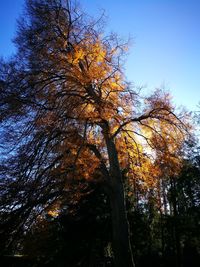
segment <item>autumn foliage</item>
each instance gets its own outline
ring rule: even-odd
[[[90,183],[101,186],[109,204],[112,229],[112,249],[114,256],[114,266],[123,267],[134,266],[130,240],[125,197],[136,197],[136,191],[146,195],[154,191],[159,208],[163,210],[162,183],[163,177],[178,176],[183,162],[182,151],[183,145],[191,129],[187,113],[178,114],[172,104],[170,95],[158,89],[149,96],[144,97],[128,83],[123,72],[124,56],[127,50],[127,44],[123,44],[115,34],[105,36],[100,22],[91,21],[73,2],[53,0],[27,0],[27,16],[19,22],[18,33],[15,41],[18,48],[17,54],[7,62],[1,62],[0,82],[2,115],[1,116],[5,155],[2,159],[2,179],[4,186],[2,190],[1,212],[4,220],[3,225],[5,240],[5,247],[13,247],[20,234],[26,234],[31,229],[37,229],[38,225],[45,225],[46,216],[54,219],[66,212],[65,207],[70,205],[69,214],[76,214],[76,207],[90,192]],[[137,203],[142,203],[144,199],[140,197]]]

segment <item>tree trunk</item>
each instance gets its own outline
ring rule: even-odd
[[[181,250],[180,237],[178,223],[178,217],[177,200],[177,192],[176,183],[174,179],[172,178],[170,178],[171,192],[171,199],[173,210],[173,232],[175,245],[176,261],[176,266],[179,267],[182,265],[181,262]]]
[[[134,265],[130,241],[129,228],[126,211],[124,188],[118,158],[117,151],[113,140],[106,134],[104,136],[106,141],[108,154],[109,158],[110,168],[110,200],[112,223],[112,235],[113,241],[114,259],[114,263],[115,267],[134,267]]]

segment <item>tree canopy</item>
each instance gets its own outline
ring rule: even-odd
[[[191,129],[187,113],[177,113],[168,93],[158,89],[147,97],[142,96],[126,79],[123,69],[124,59],[128,47],[127,43],[121,41],[115,34],[105,35],[102,20],[93,20],[78,7],[75,1],[49,0],[26,0],[25,16],[19,20],[16,40],[17,54],[5,62],[2,58],[0,65],[0,91],[2,155],[1,162],[1,207],[3,248],[17,248],[21,236],[27,236],[38,227],[50,221],[60,220],[64,215],[68,217],[84,206],[84,199],[93,192],[99,192],[96,188],[100,188],[99,216],[97,209],[95,215],[105,219],[101,207],[106,203],[107,213],[106,217],[113,235],[105,241],[105,247],[111,244],[111,255],[115,267],[134,266],[127,213],[126,197],[136,198],[142,193],[160,201],[160,212],[164,208],[167,215],[167,198],[166,193],[168,181],[174,191],[173,179],[168,180],[169,177],[178,176],[183,164],[183,147]],[[137,205],[145,203],[145,199],[137,200]],[[173,193],[169,191],[173,207]]]

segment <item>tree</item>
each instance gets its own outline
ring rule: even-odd
[[[109,266],[108,263],[112,261],[111,252],[109,255],[109,244],[111,240],[109,205],[102,186],[91,182],[90,187],[90,192],[84,193],[78,203],[68,202],[67,212],[63,210],[57,217],[55,211],[49,210],[45,217],[39,217],[38,219],[28,232],[24,235],[22,247],[22,254],[27,255],[31,258],[37,266],[67,266],[73,267],[76,266]]]
[[[4,218],[4,225],[12,235],[31,225],[37,216],[47,209],[61,210],[66,200],[66,193],[70,192],[74,202],[79,198],[79,182],[74,189],[74,181],[96,179],[103,182],[110,202],[112,223],[112,230],[114,261],[115,267],[134,266],[130,242],[129,230],[125,204],[124,183],[121,174],[126,171],[130,181],[138,171],[141,162],[148,162],[148,156],[156,147],[151,137],[157,137],[160,141],[165,140],[165,146],[168,146],[167,140],[161,134],[159,128],[160,122],[164,123],[170,137],[171,132],[182,133],[179,137],[184,138],[186,126],[175,114],[168,95],[158,90],[143,102],[139,95],[132,89],[126,81],[122,70],[123,56],[127,48],[127,44],[122,44],[115,35],[105,36],[102,31],[102,23],[90,20],[72,1],[52,0],[27,0],[26,15],[19,23],[18,32],[15,40],[18,50],[17,54],[8,62],[2,62],[0,75],[1,103],[2,112],[1,116],[4,142],[8,153],[8,144],[17,140],[17,147],[12,146],[14,150],[5,156],[2,165],[2,175],[7,189],[2,190],[2,211]],[[11,141],[7,134],[10,127],[10,135],[15,134]],[[143,178],[148,171],[144,172]]]

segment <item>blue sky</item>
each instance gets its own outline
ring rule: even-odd
[[[108,17],[107,22],[107,30],[116,32],[126,40],[130,35],[132,42],[126,64],[126,72],[127,78],[137,86],[145,86],[144,92],[150,91],[155,88],[164,86],[170,91],[174,98],[174,103],[179,106],[184,105],[190,110],[197,110],[197,106],[200,101],[200,0],[98,0],[80,0],[82,7],[90,14],[96,17],[104,10]],[[15,34],[16,28],[16,19],[22,11],[23,0],[0,0],[0,56],[9,56],[14,50],[11,40]]]

